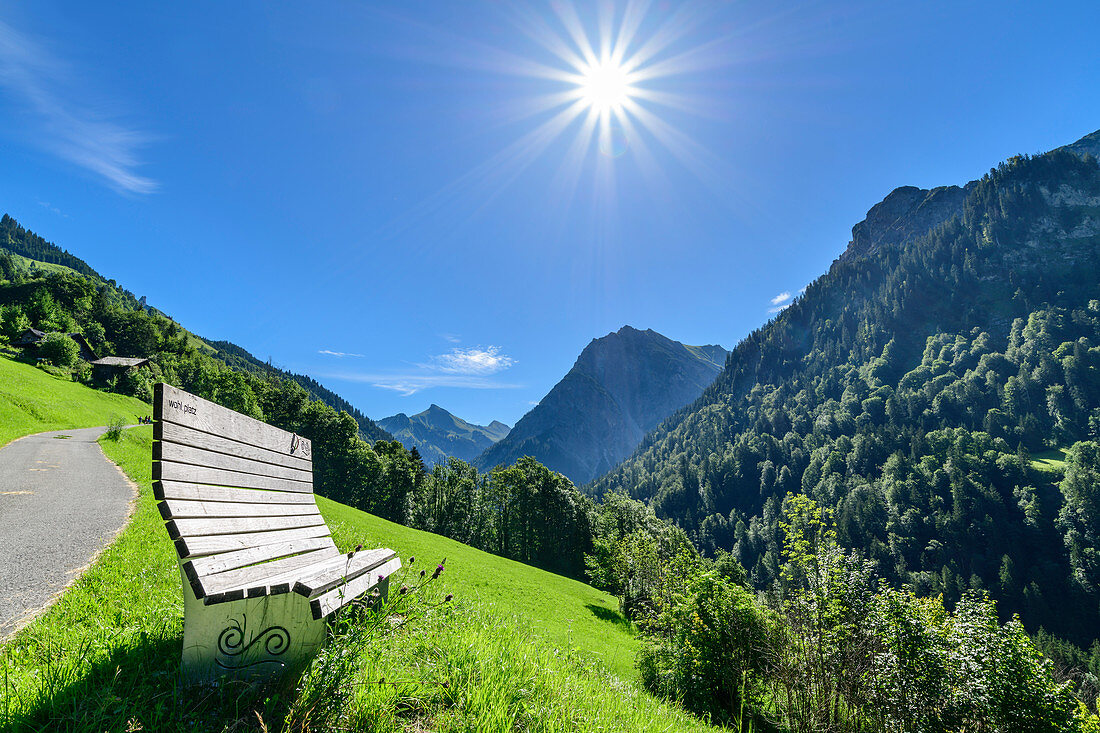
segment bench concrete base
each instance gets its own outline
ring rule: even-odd
[[[184,601],[184,634],[182,670],[184,684],[210,683],[220,680],[258,681],[304,668],[315,655],[325,640],[327,632],[324,619],[314,621],[308,600],[295,592],[206,605],[196,597],[181,568],[181,576]]]

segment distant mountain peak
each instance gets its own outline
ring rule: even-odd
[[[695,400],[721,371],[727,352],[719,346],[694,347],[674,341],[651,329],[642,330],[626,324],[618,330],[593,340],[582,350],[571,370],[540,402],[519,421],[506,438],[485,451],[475,463],[484,470],[500,464],[510,464],[528,454],[577,483],[585,483],[605,473],[627,457],[650,430],[676,410]]]
[[[443,462],[451,455],[469,462],[490,446],[507,435],[510,427],[499,421],[494,421],[487,426],[480,426],[466,421],[437,404],[431,403],[428,408],[410,417],[402,413],[377,421],[409,449],[416,448],[428,467]]]

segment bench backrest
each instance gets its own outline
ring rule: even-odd
[[[227,588],[236,572],[255,571],[257,563],[272,563],[281,570],[290,570],[339,553],[318,510],[313,492],[311,441],[223,407],[166,384],[155,385],[153,467],[154,492],[185,571],[191,577],[223,573]]]

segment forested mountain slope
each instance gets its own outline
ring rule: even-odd
[[[580,485],[609,471],[632,452],[645,434],[670,414],[697,398],[720,371],[727,353],[721,346],[686,346],[651,330],[641,331],[625,325],[621,330],[590,342],[566,376],[516,424],[508,436],[485,451],[474,463],[482,469],[511,464],[527,454]]]
[[[782,536],[778,518],[787,493],[804,493],[834,510],[842,543],[863,550],[885,576],[925,594],[943,593],[950,603],[968,588],[989,590],[1004,614],[1019,612],[1032,631],[1039,626],[1087,645],[1100,630],[1100,561],[1095,548],[1100,537],[1100,454],[1092,442],[1082,442],[1069,455],[1065,475],[1036,469],[1028,454],[1100,437],[1100,169],[1089,151],[1095,148],[1098,134],[1044,156],[1014,158],[964,188],[897,189],[854,228],[849,250],[790,307],[737,346],[720,376],[699,399],[649,434],[630,460],[592,486],[597,493],[618,489],[651,502],[660,516],[675,519],[704,550],[731,549],[761,586],[777,576]]]
[[[508,426],[496,420],[485,426],[470,423],[452,414],[440,406],[432,404],[428,409],[411,416],[402,413],[379,420],[378,425],[391,434],[410,450],[416,449],[428,468],[444,462],[451,456],[470,462],[490,446],[505,437],[510,430]]]

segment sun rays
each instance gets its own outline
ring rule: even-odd
[[[675,10],[649,0],[628,0],[624,3],[600,2],[591,18],[584,18],[571,0],[553,0],[548,14],[525,6],[513,13],[516,26],[548,54],[549,63],[532,59],[525,67],[533,81],[558,83],[560,87],[529,102],[529,115],[545,117],[511,146],[512,153],[533,161],[561,138],[568,139],[556,181],[577,185],[583,168],[592,163],[592,154],[610,160],[630,153],[646,179],[659,179],[658,147],[690,171],[700,175],[698,146],[665,118],[670,111],[679,114],[697,112],[706,102],[678,89],[677,78],[688,77],[713,64],[713,59],[700,59],[701,44],[688,43],[689,38],[709,17],[708,4],[693,2],[677,4]]]

